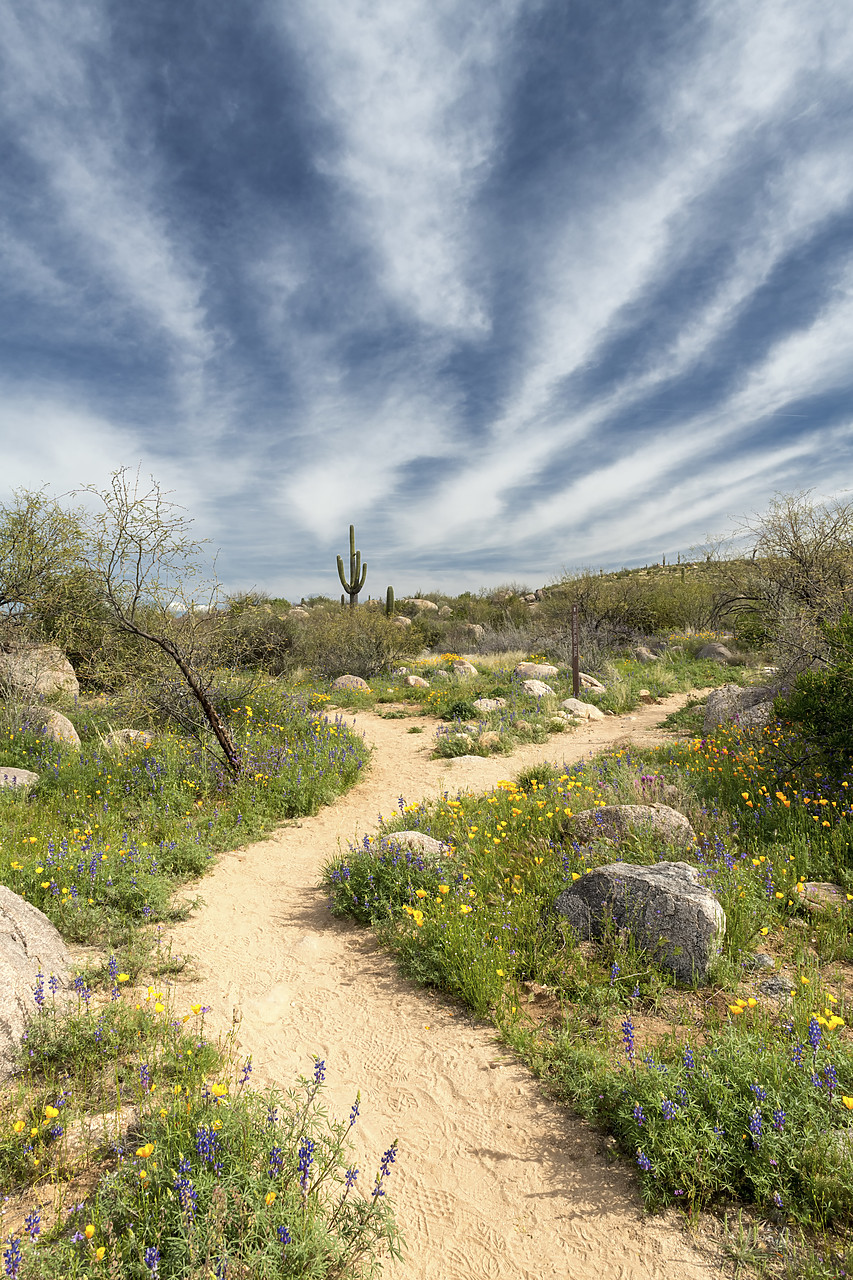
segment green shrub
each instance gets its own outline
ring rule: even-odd
[[[344,674],[351,674],[367,679],[391,668],[404,657],[420,650],[421,638],[415,627],[401,628],[379,611],[363,608],[335,608],[313,611],[300,627],[294,643],[296,659],[320,676],[331,679]]]
[[[776,713],[798,727],[806,740],[813,757],[835,774],[841,774],[853,766],[853,615],[846,611],[836,625],[825,624],[822,629],[833,665],[800,673],[788,697],[777,702]]]

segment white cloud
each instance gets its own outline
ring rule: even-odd
[[[26,8],[0,7],[0,46],[3,70],[0,104],[18,144],[43,173],[46,195],[34,233],[39,234],[55,219],[58,236],[87,260],[90,277],[114,292],[116,300],[104,325],[114,324],[116,311],[140,315],[175,346],[176,357],[189,361],[189,372],[213,354],[214,344],[202,304],[203,273],[192,261],[170,223],[156,159],[130,147],[123,107],[109,84],[98,84],[92,73],[91,56],[104,52],[109,17],[100,3],[67,4],[53,0],[30,0]],[[86,320],[93,321],[89,302]]]
[[[288,38],[301,50],[315,79],[314,99],[337,134],[338,146],[321,160],[320,167],[340,184],[343,207],[378,260],[379,282],[389,298],[420,321],[445,331],[481,336],[490,324],[477,288],[477,251],[470,224],[471,205],[493,162],[503,92],[507,87],[498,72],[521,0],[498,0],[485,7],[465,8],[453,0],[307,0],[276,5]]]

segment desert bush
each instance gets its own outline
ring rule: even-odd
[[[284,616],[263,596],[254,594],[228,598],[227,625],[220,634],[221,656],[224,665],[243,667],[259,667],[272,675],[280,675],[292,670],[296,663],[294,648],[296,625],[292,620]]]
[[[800,672],[787,698],[779,699],[776,706],[777,713],[797,726],[813,759],[836,775],[841,775],[853,766],[853,616],[846,611],[836,625],[824,623],[820,631],[827,648],[828,665],[819,669]]]
[[[340,608],[312,611],[294,638],[295,659],[320,676],[331,679],[343,674],[357,675],[365,679],[388,670],[406,656],[420,650],[422,643],[419,625],[415,624],[410,628],[401,628],[377,610]]]
[[[735,627],[763,637],[771,637],[785,674],[793,675],[829,657],[831,645],[824,625],[835,625],[853,605],[853,501],[814,502],[808,492],[778,496],[765,513],[743,523],[742,530],[751,543],[750,556],[719,561],[720,590],[715,617],[735,619]]]

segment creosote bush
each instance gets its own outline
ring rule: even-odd
[[[401,628],[379,610],[366,607],[346,608],[332,606],[327,609],[314,609],[300,625],[294,639],[295,659],[319,676],[331,679],[344,674],[353,674],[365,679],[389,670],[407,655],[418,651],[422,646],[422,640],[415,628]]]

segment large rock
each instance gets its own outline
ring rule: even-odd
[[[558,676],[559,672],[557,667],[547,663],[523,662],[517,665],[514,670],[514,675],[520,679],[546,679]]]
[[[347,689],[364,690],[369,690],[368,682],[360,677],[349,674],[345,674],[332,681],[331,688],[341,690]]]
[[[32,771],[9,765],[8,766],[0,765],[0,788],[8,788],[24,790],[28,790],[39,780],[39,775]]]
[[[668,969],[682,982],[706,981],[710,963],[719,954],[726,927],[725,913],[717,898],[702,882],[696,869],[684,862],[664,863],[647,866],[618,862],[587,873],[557,897],[553,905],[554,911],[569,922],[580,938],[600,940],[604,936],[610,921],[650,955],[658,965]]]
[[[608,839],[618,844],[632,832],[641,831],[645,834],[649,829],[664,842],[690,848],[696,845],[696,836],[687,818],[677,810],[665,804],[655,803],[650,805],[612,805],[584,811],[573,818],[571,832],[573,838],[585,841],[601,838]]]
[[[636,659],[642,664],[659,661],[658,655],[653,652],[648,648],[644,646],[639,646],[635,652]]]
[[[457,676],[464,677],[476,676],[478,673],[476,667],[471,663],[464,659],[457,659],[451,663],[451,669]]]
[[[125,750],[136,748],[147,748],[154,742],[154,735],[149,731],[130,728],[124,728],[110,731],[105,738],[105,744],[110,748]]]
[[[505,707],[507,703],[506,699],[502,697],[490,698],[485,697],[474,700],[472,705],[479,711],[485,713],[501,709]]]
[[[442,842],[423,832],[412,830],[391,833],[383,837],[381,843],[387,846],[398,847],[416,851],[420,853],[437,856],[445,852],[445,847]]]
[[[34,995],[39,973],[43,975],[44,998],[48,1002],[51,998],[47,983],[51,975],[57,978],[63,992],[69,985],[70,956],[60,934],[45,914],[5,886],[0,885],[0,1076],[8,1076],[12,1070],[15,1049],[21,1042],[27,1019],[37,1008]]]
[[[407,686],[413,688],[429,688],[429,682],[423,678],[413,674],[406,674],[403,679],[403,683]]]
[[[771,712],[774,694],[770,686],[754,686],[745,688],[735,684],[726,684],[714,690],[709,694],[706,704],[703,725],[704,734],[708,734],[724,723],[734,720],[741,726],[747,728],[759,727],[768,721]]]
[[[49,698],[58,694],[65,694],[75,698],[79,695],[79,684],[73,668],[64,653],[55,645],[31,645],[0,654],[0,686],[20,699]]]
[[[526,679],[521,682],[521,686],[524,691],[533,697],[540,698],[547,696],[554,696],[554,690],[547,684],[540,680],[534,679]]]
[[[559,706],[571,715],[582,719],[591,720],[600,720],[605,718],[603,712],[597,707],[574,697],[563,700]]]
[[[81,741],[73,724],[68,718],[54,709],[40,706],[29,706],[24,709],[24,720],[37,732],[41,733],[45,738],[60,745],[78,750],[81,748]]]
[[[696,655],[699,660],[710,660],[722,663],[727,663],[733,660],[733,655],[729,649],[721,643],[715,641],[702,646]]]
[[[601,692],[605,691],[606,686],[595,678],[585,672],[579,672],[579,682],[581,687]]]
[[[428,612],[439,612],[439,606],[431,600],[418,598],[409,598],[402,601],[402,603],[414,607],[419,613]]]

